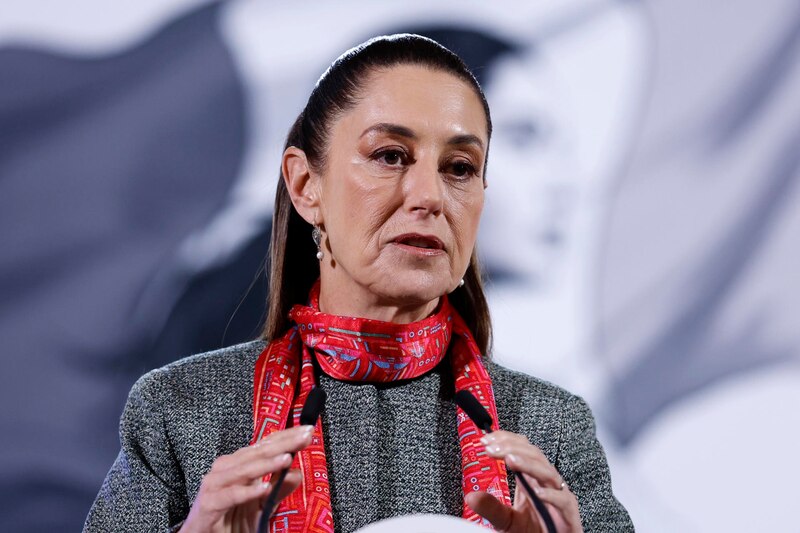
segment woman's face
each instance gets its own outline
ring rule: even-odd
[[[488,71],[490,82],[486,87],[486,94],[492,106],[494,130],[492,146],[493,163],[489,178],[493,184],[493,193],[487,203],[480,231],[482,257],[495,282],[507,275],[505,280],[540,287],[553,287],[563,266],[563,257],[567,248],[575,244],[574,226],[576,195],[588,185],[581,181],[573,139],[567,133],[574,135],[575,128],[570,124],[570,95],[553,70],[539,55],[530,54],[522,56],[507,56],[496,61]],[[510,231],[515,235],[515,246],[508,246],[502,237]]]
[[[374,311],[382,306],[409,310],[423,307],[425,313],[432,311],[440,296],[455,289],[466,271],[475,241],[484,200],[483,167],[488,143],[486,117],[479,98],[468,84],[448,73],[413,65],[401,65],[370,74],[356,105],[334,121],[330,129],[326,165],[321,174],[310,179],[317,182],[319,198],[319,222],[323,227],[322,293],[321,301],[324,311],[385,319],[398,317]]]

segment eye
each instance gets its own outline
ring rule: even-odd
[[[408,157],[403,151],[396,149],[386,149],[376,152],[373,157],[378,161],[389,166],[396,166],[406,164]]]
[[[450,174],[458,178],[465,179],[470,178],[477,175],[477,170],[472,164],[467,161],[461,160],[450,162],[446,169]]]
[[[382,154],[382,160],[386,163],[390,165],[395,165],[401,161],[401,157],[399,153],[395,151],[389,151]]]

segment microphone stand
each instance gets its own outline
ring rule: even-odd
[[[470,418],[478,427],[486,433],[493,433],[491,416],[475,397],[469,391],[463,390],[455,393],[455,400],[457,404]],[[541,516],[549,533],[557,533],[555,525],[549,511],[541,500],[536,494],[523,474],[514,471],[509,468],[509,472],[513,473],[518,481],[522,485],[538,512]]]
[[[304,404],[300,417],[300,425],[316,425],[317,420],[325,402],[326,394],[324,390],[320,387],[314,387],[309,394]],[[277,479],[274,483],[269,495],[262,507],[262,512],[257,529],[258,533],[267,533],[269,525],[269,520],[276,506],[278,495],[283,484],[290,467],[288,467],[280,471]],[[292,460],[295,454],[292,452]]]

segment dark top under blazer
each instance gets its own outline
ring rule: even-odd
[[[132,388],[120,422],[121,451],[108,474],[84,524],[86,532],[169,531],[185,519],[202,480],[216,458],[247,445],[251,437],[254,363],[265,346],[260,340],[187,358],[145,374]],[[322,374],[318,379],[329,395],[322,418],[336,531],[348,532],[385,517],[422,512],[461,514],[463,499],[452,378],[446,361],[435,370],[415,380],[385,384],[356,384],[337,381]],[[605,455],[596,438],[592,414],[583,400],[551,384],[488,362],[487,369],[492,377],[500,428],[524,435],[544,452],[578,498],[584,530],[588,532],[634,531],[628,514],[614,496]]]

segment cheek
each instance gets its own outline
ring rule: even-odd
[[[330,227],[337,235],[339,241],[343,241],[345,247],[356,250],[368,260],[372,260],[369,250],[375,249],[372,245],[380,242],[380,233],[395,207],[392,201],[393,193],[386,184],[376,183],[369,183],[356,177],[349,177],[342,180],[332,193],[336,196],[327,198],[334,199],[336,209],[330,213],[336,219],[330,222]]]
[[[469,254],[474,246],[478,230],[480,220],[484,204],[484,195],[482,189],[480,193],[462,194],[455,198],[455,205],[453,221],[453,231],[461,249],[464,254]]]

